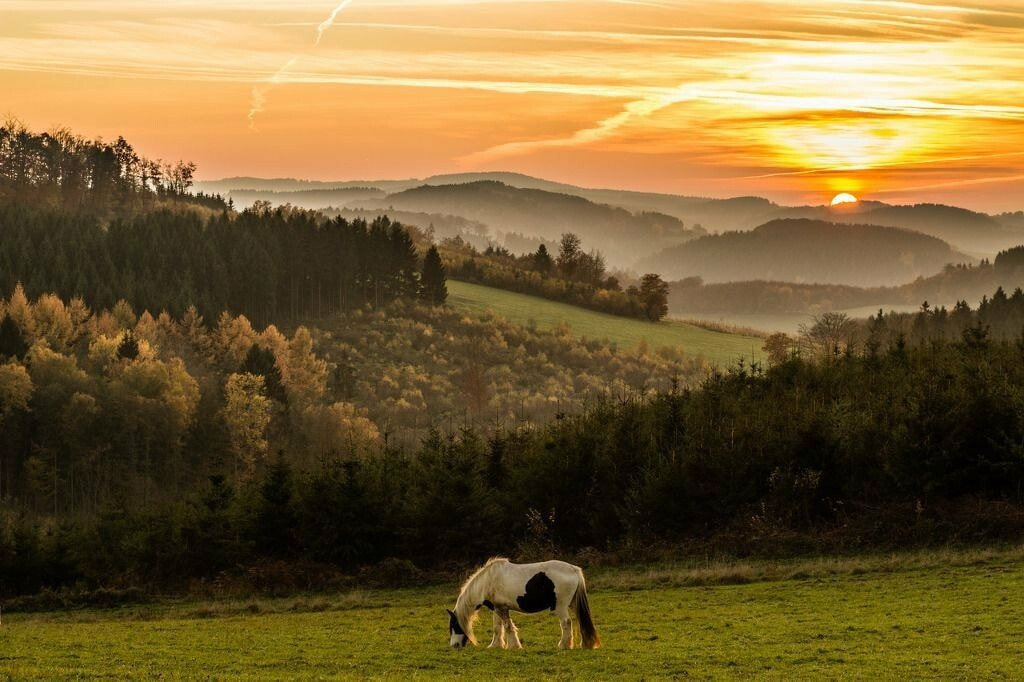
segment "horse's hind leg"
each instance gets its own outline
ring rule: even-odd
[[[496,609],[493,613],[492,623],[493,631],[492,641],[489,645],[489,648],[505,648],[505,621]]]
[[[504,623],[506,638],[507,638],[506,647],[510,649],[522,649],[522,645],[518,635],[518,630],[511,618],[508,609],[502,609],[500,613]]]
[[[561,638],[559,642],[559,648],[568,649],[573,648],[574,644],[572,621],[568,616],[560,618],[561,632]]]
[[[574,645],[574,635],[572,621],[570,617],[570,613],[568,607],[560,607],[556,609],[556,614],[559,619],[561,628],[561,638],[558,647],[564,649],[571,649]]]

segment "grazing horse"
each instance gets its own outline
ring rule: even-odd
[[[477,643],[472,632],[479,609],[486,607],[493,612],[493,637],[489,647],[499,648],[522,649],[517,628],[511,619],[510,612],[535,613],[546,611],[553,611],[561,623],[560,648],[572,648],[574,644],[572,616],[578,621],[583,648],[595,649],[601,645],[600,638],[591,617],[584,575],[579,567],[557,560],[526,564],[515,564],[504,558],[492,558],[465,582],[458,597],[454,611],[448,610],[449,617],[450,644],[454,649]]]

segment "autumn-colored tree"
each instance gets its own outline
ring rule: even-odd
[[[225,399],[222,415],[228,430],[235,466],[235,477],[240,480],[251,480],[255,473],[257,464],[266,458],[268,443],[265,436],[271,417],[271,401],[265,394],[264,380],[262,376],[246,373],[235,373],[229,375],[225,383]]]
[[[322,397],[326,389],[328,370],[326,362],[317,357],[314,352],[312,335],[306,327],[300,326],[289,343],[287,373],[284,379],[290,403],[299,406],[314,403]]]
[[[779,332],[770,335],[764,340],[763,349],[767,355],[769,364],[773,366],[783,363],[788,359],[794,347],[793,339],[787,334]]]

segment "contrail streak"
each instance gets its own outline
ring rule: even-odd
[[[296,55],[287,62],[264,84],[256,86],[252,89],[250,108],[248,114],[249,126],[250,130],[258,132],[256,124],[256,116],[265,109],[269,92],[280,82],[291,67],[300,59],[301,55]],[[313,47],[318,47],[324,35],[333,25],[339,13],[351,4],[354,0],[342,0],[325,20],[318,25],[316,38]]]
[[[317,37],[315,42],[315,46],[319,46],[322,38],[326,31],[329,30],[335,21],[339,13],[351,4],[352,0],[342,0],[335,8],[327,19],[320,24],[317,29]]]
[[[265,109],[267,101],[267,96],[270,90],[278,84],[290,68],[298,61],[299,57],[297,56],[290,59],[268,80],[266,84],[256,86],[252,89],[250,109],[248,115],[250,130],[258,132],[258,128],[256,125],[256,116]]]

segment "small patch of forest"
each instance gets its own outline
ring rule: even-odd
[[[481,251],[459,238],[445,239],[440,247],[449,275],[454,279],[542,297],[602,312],[657,322],[667,316],[669,286],[655,273],[644,274],[637,283],[623,287],[618,277],[609,274],[602,255],[597,251],[584,252],[579,236],[566,232],[560,239],[558,253],[553,256],[542,242],[535,252],[517,256],[507,249],[493,244]]]

